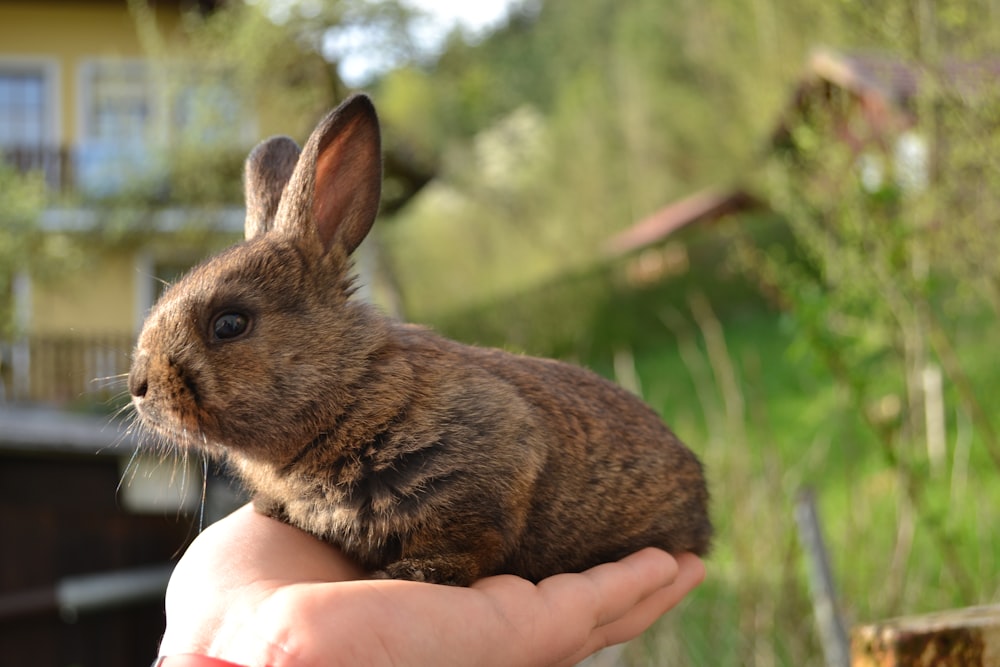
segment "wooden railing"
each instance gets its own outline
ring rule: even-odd
[[[127,335],[109,334],[89,336],[31,336],[3,344],[3,352],[0,356],[0,400],[21,403],[41,403],[53,405],[94,405],[109,404],[117,399],[126,400],[126,375],[129,368],[134,338]]]
[[[242,190],[238,184],[247,147],[238,145],[208,147],[195,157],[188,151],[182,150],[175,152],[171,147],[135,142],[93,142],[68,146],[0,146],[0,165],[7,165],[22,173],[40,173],[52,194],[69,194],[82,196],[84,202],[113,201],[124,194],[129,201],[139,196],[149,204],[163,205],[237,204],[242,202]],[[185,170],[196,169],[211,171],[212,178],[200,180],[197,187],[191,185]]]
[[[0,159],[22,173],[35,172],[41,172],[50,189],[62,192],[72,190],[75,185],[72,154],[68,148],[60,146],[19,146],[0,148]]]

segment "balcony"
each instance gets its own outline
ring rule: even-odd
[[[73,171],[73,161],[71,157],[71,151],[64,147],[25,147],[6,147],[0,148],[0,159],[22,173],[39,172],[43,175],[46,183],[51,190],[59,192],[67,192],[72,190],[75,182]]]
[[[95,140],[76,145],[9,146],[0,148],[0,162],[10,165],[21,173],[40,172],[54,199],[66,195],[82,202],[112,202],[123,197],[132,203],[141,199],[155,205],[228,205],[242,203],[242,169],[247,147],[234,145],[193,148],[189,146],[177,145],[165,148],[141,142],[115,142]]]
[[[111,411],[127,398],[125,381],[129,368],[134,341],[131,336],[109,334],[86,336],[51,336],[31,335],[12,342],[0,343],[0,402],[25,404],[30,403],[60,407]]]

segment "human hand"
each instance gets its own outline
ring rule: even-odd
[[[706,570],[699,558],[686,554],[675,558],[658,549],[645,549],[616,563],[601,565],[579,574],[560,574],[534,584],[510,574],[485,578],[466,588],[393,580],[364,580],[365,573],[336,549],[299,530],[259,514],[248,505],[206,529],[189,548],[175,569],[166,596],[167,625],[160,654],[199,653],[253,667],[335,667],[341,665],[538,665],[572,665],[601,648],[635,638],[702,581]]]

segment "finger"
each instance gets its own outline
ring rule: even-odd
[[[678,573],[675,580],[645,597],[632,607],[606,624],[595,628],[582,648],[569,659],[565,664],[574,664],[604,647],[625,642],[635,638],[647,629],[665,613],[679,604],[683,598],[703,581],[706,573],[704,563],[696,556],[689,554],[683,554],[677,557]]]
[[[600,637],[604,644],[609,645],[627,641],[640,634],[644,631],[666,612],[673,608],[696,587],[702,582],[705,576],[705,566],[701,560],[688,553],[678,558],[679,569],[677,578],[670,584],[652,593],[616,619],[595,630],[594,634]]]
[[[595,621],[595,627],[603,626],[617,619],[646,597],[674,581],[678,574],[678,563],[674,557],[660,549],[648,548],[626,557],[614,563],[603,564],[581,573],[591,581],[599,600],[598,615]]]
[[[541,581],[536,588],[537,605],[530,624],[521,624],[524,614],[512,613],[514,625],[525,625],[523,632],[544,635],[547,639],[545,646],[547,658],[538,664],[553,664],[578,653],[583,646],[589,646],[595,629],[606,625],[626,613],[643,599],[672,582],[677,574],[677,564],[672,556],[658,549],[645,549],[616,562],[599,565],[582,573],[560,574]]]

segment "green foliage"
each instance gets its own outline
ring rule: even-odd
[[[838,140],[844,105],[816,106],[790,130],[791,142],[769,160],[760,179],[773,205],[787,218],[796,243],[795,252],[774,252],[751,242],[740,247],[748,266],[778,299],[794,324],[792,349],[827,374],[842,396],[841,410],[852,413],[856,438],[867,442],[867,451],[840,474],[827,474],[821,482],[827,506],[867,518],[832,524],[834,550],[850,548],[850,557],[839,572],[848,608],[864,620],[996,600],[1000,582],[986,564],[995,562],[1000,544],[982,534],[998,518],[983,505],[996,506],[1000,452],[996,421],[996,354],[973,342],[997,327],[998,308],[995,234],[989,231],[1000,217],[995,151],[1000,145],[996,86],[984,70],[992,28],[956,20],[953,14],[960,3],[885,3],[885,12],[865,19],[854,36],[860,42],[878,43],[912,66],[919,90],[906,109],[917,115],[915,127],[883,136],[882,148],[872,143],[860,154]],[[900,148],[916,138],[922,141],[929,159],[924,174],[898,157]],[[873,164],[881,166],[878,179],[864,171]],[[976,3],[964,3],[964,12],[976,13]]]
[[[37,173],[23,174],[0,162],[0,339],[5,338],[14,332],[13,293],[14,280],[18,273],[32,270],[39,271],[44,270],[50,261],[48,254],[44,252],[46,242],[39,228],[39,219],[45,200],[46,188],[43,176]]]
[[[725,319],[723,345],[711,344],[712,314],[676,303],[676,318],[661,330],[661,344],[636,345],[632,349],[644,394],[700,453],[707,465],[720,539],[709,562],[709,579],[677,612],[667,617],[631,651],[633,664],[723,664],[822,665],[792,514],[791,500],[800,487],[811,486],[821,493],[820,508],[843,610],[850,624],[872,621],[903,613],[917,613],[995,599],[1000,585],[992,568],[1000,551],[992,527],[998,519],[999,489],[990,474],[947,475],[925,490],[920,511],[907,500],[906,475],[886,464],[879,442],[849,393],[829,370],[804,361],[796,346],[798,328],[783,315],[761,314]],[[958,588],[934,532],[926,527],[928,516],[941,516],[953,555],[975,578],[977,590],[971,599]],[[969,470],[989,464],[982,452],[972,445]],[[981,348],[974,353],[980,364],[995,365],[998,356]],[[960,468],[964,458],[960,444],[954,458]],[[959,444],[968,433],[960,426],[957,435]]]

